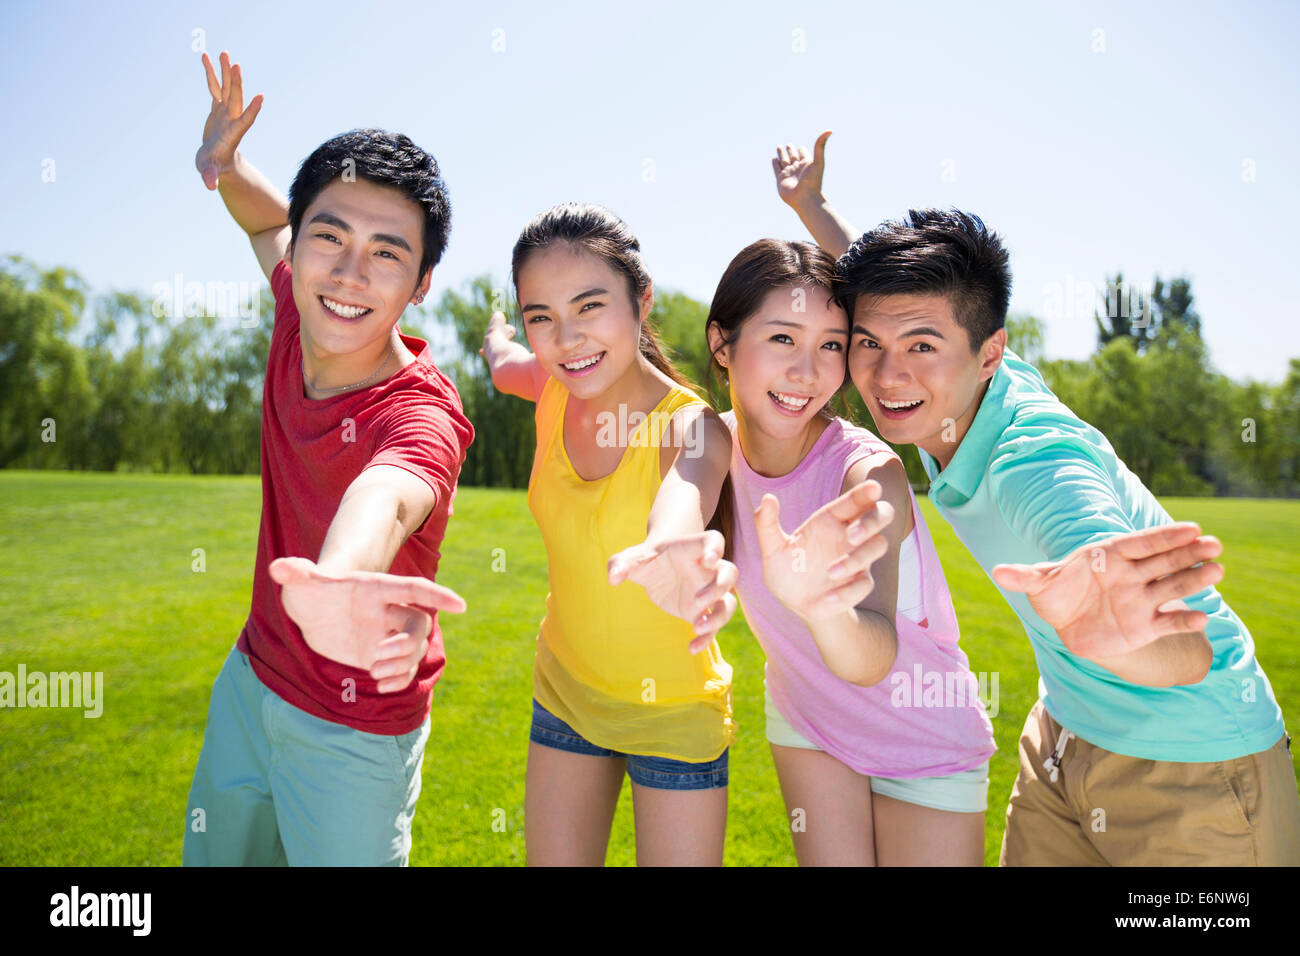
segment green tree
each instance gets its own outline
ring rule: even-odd
[[[83,433],[94,402],[84,355],[71,339],[86,303],[87,287],[79,275],[62,267],[43,271],[20,256],[10,256],[0,270],[0,466],[66,467],[65,447]]]
[[[1028,363],[1036,366],[1045,358],[1045,330],[1042,321],[1030,315],[1008,315],[1005,324],[1007,332],[1007,346]]]

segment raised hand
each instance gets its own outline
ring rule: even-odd
[[[239,64],[231,66],[228,54],[224,51],[220,54],[221,78],[219,82],[207,52],[202,55],[209,90],[212,96],[212,106],[204,127],[202,144],[196,154],[195,164],[209,190],[216,190],[220,175],[233,164],[237,148],[243,136],[251,126],[261,108],[263,98],[260,93],[252,99],[245,110],[243,103],[242,77]]]
[[[875,585],[868,568],[888,550],[888,543],[881,531],[894,519],[894,508],[881,498],[882,490],[878,482],[868,479],[816,511],[792,534],[786,534],[780,527],[778,498],[765,494],[754,516],[756,532],[762,557],[764,582],[770,592],[807,623],[827,619],[853,609],[873,591]]]
[[[833,132],[828,130],[822,133],[815,142],[811,157],[806,147],[789,144],[777,148],[772,164],[780,197],[789,205],[797,209],[803,202],[820,200],[822,196],[822,184],[825,162],[825,144]]]
[[[1179,601],[1217,583],[1223,576],[1223,567],[1211,560],[1223,552],[1221,543],[1211,536],[1202,536],[1196,523],[1182,522],[1113,537],[1099,543],[1083,546],[1062,561],[1025,565],[1002,564],[993,569],[994,580],[1006,590],[1026,593],[1035,612],[1054,629],[1068,650],[1086,659],[1125,655],[1168,635],[1202,631],[1208,620],[1206,614],[1189,610]]]
[[[478,350],[480,355],[486,357],[484,350],[490,337],[495,333],[499,332],[505,335],[507,340],[513,340],[516,333],[515,327],[507,321],[504,314],[500,310],[492,313],[489,323],[484,336],[484,347]]]
[[[689,645],[690,654],[697,653],[708,646],[736,609],[736,599],[731,592],[738,580],[738,570],[733,563],[722,558],[725,541],[718,531],[706,531],[671,540],[655,546],[643,542],[615,554],[608,563],[608,580],[613,587],[628,579],[642,586],[655,604],[666,612],[691,623],[696,636]]]
[[[288,615],[299,627],[308,646],[326,658],[369,671],[383,694],[408,687],[427,651],[433,618],[414,604],[452,613],[463,613],[466,603],[454,592],[427,579],[374,572],[325,573],[312,561],[299,557],[275,559],[268,568],[272,579],[281,585],[281,600]]]

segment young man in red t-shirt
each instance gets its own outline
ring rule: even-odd
[[[431,696],[445,659],[435,611],[463,612],[465,604],[455,593],[432,582],[461,464],[474,435],[455,388],[433,364],[426,342],[397,332],[404,306],[422,301],[449,235],[450,205],[435,160],[403,136],[375,130],[353,131],[322,144],[303,162],[286,199],[240,155],[237,146],[261,108],[260,94],[244,110],[240,69],[222,52],[220,80],[206,54],[203,59],[213,100],[196,163],[208,188],[219,190],[229,212],[247,234],[275,295],[275,316],[263,397],[261,451],[263,502],[250,615],[213,688],[203,747],[190,790],[184,864],[406,864],[429,724]]]

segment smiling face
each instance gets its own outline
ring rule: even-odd
[[[731,399],[742,433],[784,444],[804,436],[820,411],[843,385],[848,324],[844,309],[828,299],[827,290],[811,284],[776,287],[766,294],[759,309],[744,321],[731,345],[722,345],[722,335],[716,325],[709,327],[710,346],[727,367]]]
[[[336,179],[322,190],[306,210],[291,250],[293,294],[301,319],[305,352],[315,365],[343,370],[374,365],[380,354],[389,350],[391,334],[407,303],[426,294],[431,275],[418,276],[423,222],[420,207],[398,189],[361,179],[349,182]]]
[[[628,279],[602,259],[566,242],[555,242],[531,253],[517,272],[516,280],[523,324],[531,349],[545,370],[579,399],[594,399],[622,382],[638,361],[640,324],[648,315],[653,304],[652,291],[648,288],[635,307],[630,297]]]
[[[967,333],[956,321],[949,298],[939,295],[898,294],[873,298],[862,296],[857,299],[848,362],[849,373],[875,423],[878,435],[895,444],[916,444],[946,467],[974,418],[987,382],[996,370],[1006,341],[1005,329],[999,329],[973,353]]]

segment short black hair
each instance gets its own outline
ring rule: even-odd
[[[334,137],[318,146],[302,163],[289,190],[289,222],[293,238],[297,236],[305,211],[325,187],[346,171],[368,181],[397,188],[420,206],[423,214],[422,254],[418,274],[420,278],[441,259],[449,238],[451,213],[450,200],[435,158],[417,146],[404,134],[369,128],[353,130]]]
[[[906,294],[943,295],[950,301],[957,323],[966,331],[973,352],[1004,325],[1012,289],[1008,254],[997,234],[988,230],[978,216],[957,210],[911,209],[904,220],[884,222],[855,241],[836,263],[835,296],[852,320],[857,297]]]

